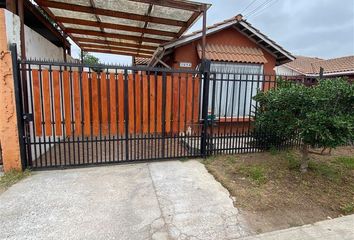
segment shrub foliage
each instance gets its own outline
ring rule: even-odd
[[[276,88],[264,92],[260,91],[254,98],[258,103],[259,107],[255,113],[255,131],[257,140],[260,145],[266,148],[286,143],[295,137],[299,137],[302,143],[303,159],[302,170],[306,171],[307,167],[308,151],[309,146],[314,147],[334,148],[340,145],[346,144],[354,139],[354,85],[349,83],[346,79],[342,78],[320,80],[317,84],[311,87],[307,87],[302,84],[279,80]]]

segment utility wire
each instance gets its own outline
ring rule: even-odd
[[[251,10],[246,14],[247,17],[254,14],[255,13],[260,9],[264,7],[266,5],[271,1],[273,0],[266,0],[262,3],[261,3]]]
[[[272,2],[274,0],[266,0],[266,1],[262,3],[257,6],[252,10],[247,13],[246,16],[246,17],[250,17],[249,16],[254,14],[264,7],[265,6]]]
[[[244,13],[250,6],[259,1],[260,0],[254,0],[242,10],[241,13]]]
[[[268,8],[269,8],[275,4],[275,2],[276,4],[278,0],[275,0],[267,6],[262,9],[258,11],[258,13],[253,14],[247,17],[250,18],[251,16],[254,17],[259,16],[262,12]]]

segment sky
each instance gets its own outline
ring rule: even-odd
[[[234,16],[241,13],[247,21],[260,30],[264,34],[294,55],[299,55],[317,57],[326,59],[350,55],[354,55],[354,0],[205,0],[200,2],[210,3],[213,5],[209,9],[207,15],[207,25],[211,25]],[[103,63],[115,63],[128,65],[131,64],[131,57],[107,54],[93,53]],[[202,19],[199,19],[189,30],[188,32],[201,29],[202,25]],[[72,51],[74,57],[78,57],[79,48],[73,44]]]

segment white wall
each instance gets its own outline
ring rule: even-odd
[[[25,26],[25,36],[26,58],[29,59],[37,59],[64,62],[63,49],[60,47],[58,47],[36,32],[29,27]],[[18,16],[9,11],[4,9],[5,14],[5,18],[7,41],[8,45],[13,43],[17,43],[17,49],[18,57],[22,56],[20,47],[21,43],[20,36],[20,21]],[[40,154],[44,154],[53,144],[47,144],[41,147],[38,145],[31,147],[32,151],[32,157],[34,160],[34,154],[36,150],[38,158]],[[34,141],[34,133],[33,124],[30,124],[30,133],[32,137],[32,141]],[[35,137],[36,141],[44,141],[44,137]],[[74,59],[69,55],[67,55],[67,61],[74,61]],[[45,137],[47,142],[50,138],[53,142],[53,137]],[[32,69],[37,68],[33,64]],[[30,108],[29,112],[31,112],[31,106],[28,107]],[[31,79],[28,76],[27,79]],[[30,99],[28,102],[31,103]],[[27,95],[30,97],[30,94]]]
[[[304,75],[298,72],[288,68],[289,67],[283,66],[277,66],[276,68],[275,66],[275,71],[277,75],[290,76],[295,76]]]
[[[25,26],[25,35],[26,57],[28,59],[34,59],[32,58],[60,61],[64,61],[63,50],[61,47],[58,47],[36,32],[29,27]],[[8,44],[15,43],[17,44],[18,56],[21,56],[20,49],[20,21],[18,16],[7,10],[5,10],[6,32],[7,36]],[[72,60],[71,56],[67,55],[68,56],[68,61]]]

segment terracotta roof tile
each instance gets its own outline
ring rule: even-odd
[[[350,56],[325,60],[318,58],[300,56],[296,56],[296,59],[293,61],[283,65],[301,73],[310,75],[313,74],[319,74],[320,68],[321,66],[324,70],[324,74],[337,73],[341,73],[350,72],[354,71],[354,56]]]
[[[246,63],[266,63],[267,61],[263,54],[262,50],[259,48],[245,47],[229,45],[213,44],[207,44],[205,50],[206,58],[213,61],[239,62]],[[198,45],[197,48],[199,57],[201,58],[202,52],[201,45]]]
[[[354,71],[354,56],[346,56],[348,57],[344,57],[331,59],[320,61],[314,62],[310,65],[312,65],[312,73],[319,73],[321,66],[324,70],[324,73],[330,73],[345,72]]]

